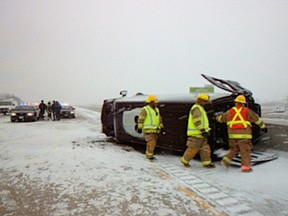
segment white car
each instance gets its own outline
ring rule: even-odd
[[[3,113],[5,116],[7,113],[11,113],[12,109],[14,109],[16,107],[17,103],[16,101],[12,100],[1,100],[0,103],[0,113]]]

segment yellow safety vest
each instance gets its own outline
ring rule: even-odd
[[[201,130],[203,129],[207,132],[211,130],[209,126],[209,121],[206,112],[203,107],[197,104],[194,104],[191,109],[189,113],[188,123],[187,132],[187,136],[194,136],[198,138],[203,138]],[[199,108],[201,115],[200,119],[202,124],[201,125],[197,127],[194,123],[194,118],[192,114],[192,110],[195,108]]]
[[[159,132],[160,130],[160,112],[158,108],[153,109],[151,106],[148,105],[143,108],[146,110],[147,115],[144,121],[143,125],[143,129],[145,133],[152,133]]]

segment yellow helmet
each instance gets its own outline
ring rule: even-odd
[[[245,96],[241,95],[239,95],[239,97],[238,95],[234,101],[240,103],[246,103],[246,99]]]
[[[205,101],[209,101],[210,97],[210,96],[204,93],[203,93],[199,95],[198,94],[197,98]]]
[[[147,99],[146,100],[147,103],[153,103],[151,102],[158,103],[158,98],[157,97],[153,95],[149,95]]]

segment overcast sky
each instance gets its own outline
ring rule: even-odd
[[[258,101],[282,100],[288,95],[288,0],[213,0],[209,1],[201,0],[60,0],[0,0],[0,92],[13,94],[26,101],[51,100],[55,99],[76,104],[101,104],[104,98],[118,97],[120,90],[127,89],[130,96],[138,92],[151,94],[174,93],[188,93],[190,86],[202,86],[209,83],[201,77],[201,73],[220,78],[237,81],[243,86],[251,90]]]

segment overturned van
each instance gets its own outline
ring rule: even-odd
[[[134,96],[126,97],[125,91],[123,96],[118,98],[104,100],[101,116],[102,130],[107,136],[114,137],[117,142],[122,143],[133,143],[141,145],[145,145],[144,135],[136,132],[135,128],[141,108],[146,104],[146,99],[148,95],[139,93]],[[187,94],[173,95],[174,94],[164,95],[157,95],[159,102],[158,108],[159,107],[163,121],[165,133],[159,135],[157,146],[157,148],[166,149],[178,152],[184,152],[186,149],[187,134],[186,136],[188,116],[191,106],[197,101],[196,94],[188,93]],[[220,124],[215,121],[215,116],[219,115],[235,105],[234,100],[240,94],[246,96],[247,106],[261,116],[261,106],[254,101],[251,91],[244,88],[238,83],[234,81],[220,79],[201,74],[204,78],[217,87],[227,91],[227,93],[210,93],[210,103],[206,104],[205,107],[210,123],[211,131],[211,135],[209,138],[209,143],[211,146],[212,152],[219,149],[228,149],[228,137],[226,124]],[[253,125],[253,144],[256,144],[260,139],[263,134],[259,128],[255,125]]]

